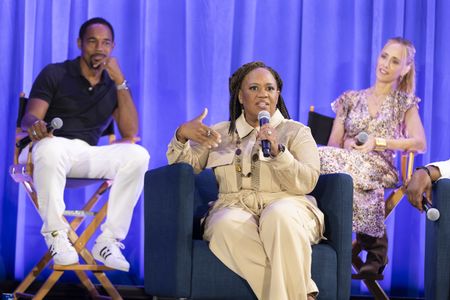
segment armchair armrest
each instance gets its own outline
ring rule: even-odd
[[[436,182],[433,187],[433,194],[432,198],[434,207],[440,211],[440,218],[434,222],[427,219],[426,224],[426,236],[425,259],[425,295],[427,299],[448,299],[450,296],[450,256],[449,258],[450,245],[450,179],[441,179]]]
[[[345,289],[338,289],[337,299],[348,299],[350,295],[351,278],[352,228],[353,185],[351,176],[344,174],[328,174],[326,175],[320,175],[317,185],[311,194],[316,198],[319,207],[325,215],[325,236],[328,240],[325,242],[329,244],[337,251],[337,261],[338,269],[337,273],[338,287],[349,287]]]
[[[190,295],[191,283],[193,216],[194,192],[195,186],[193,168],[187,164],[175,164],[148,171],[145,177],[144,193],[145,237],[145,290],[149,293],[155,295],[174,295],[175,291],[181,295]],[[146,272],[151,269],[159,272]]]

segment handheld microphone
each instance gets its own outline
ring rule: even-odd
[[[268,124],[270,121],[270,116],[269,112],[265,111],[260,111],[258,114],[258,119],[260,127],[261,127],[265,124]],[[270,157],[271,144],[270,141],[266,140],[262,140],[261,143],[263,155],[265,157]]]
[[[364,144],[368,140],[369,136],[368,135],[365,131],[362,131],[355,137],[356,145],[360,146]]]
[[[55,129],[60,129],[63,125],[63,120],[57,117],[51,120],[50,124],[47,124],[46,129],[47,127],[47,132],[49,132]],[[23,149],[25,147],[31,142],[31,139],[28,135],[17,142],[16,145],[19,149]]]
[[[423,208],[426,212],[427,219],[431,221],[436,221],[440,218],[440,214],[439,210],[431,206],[423,196],[423,200],[422,202]]]

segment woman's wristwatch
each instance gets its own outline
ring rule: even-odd
[[[421,167],[417,167],[416,170],[424,170],[428,175],[432,184],[435,182],[432,177],[430,170],[429,171],[428,167],[424,166],[419,166]]]
[[[277,155],[275,156],[271,155],[272,159],[273,158],[277,157],[280,153],[285,152],[286,147],[285,146],[284,144],[278,144],[278,151],[279,151]]]

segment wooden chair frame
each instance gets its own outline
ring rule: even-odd
[[[105,179],[81,179],[67,178],[67,186],[81,187],[94,183],[100,183],[100,185],[94,194],[84,206],[81,210],[69,211],[65,211],[64,216],[72,216],[68,237],[76,251],[86,263],[63,266],[54,264],[49,266],[52,271],[48,278],[40,288],[35,295],[27,294],[26,291],[39,275],[47,266],[52,258],[49,250],[33,268],[15,290],[14,295],[15,299],[20,297],[36,299],[43,299],[63,274],[66,271],[73,271],[87,290],[93,299],[123,299],[103,271],[112,270],[112,269],[103,265],[98,265],[90,251],[85,248],[86,244],[106,217],[107,207],[107,201],[103,204],[98,212],[91,211],[98,202],[103,194],[110,189],[112,181]],[[14,156],[14,163],[10,167],[10,175],[17,182],[23,185],[36,210],[39,208],[37,194],[33,182],[33,166],[31,162],[31,144],[26,164],[19,164],[18,158],[21,150],[16,145]],[[16,142],[27,135],[20,127],[20,120],[23,116],[26,99],[22,93],[16,132]],[[88,271],[92,272],[103,287],[110,297],[100,295],[95,286],[86,273]],[[84,231],[79,236],[76,231],[88,216],[92,219]],[[108,136],[111,143],[115,140],[115,135],[111,132]]]

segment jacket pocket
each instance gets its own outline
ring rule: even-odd
[[[209,155],[207,162],[206,168],[211,168],[213,169],[220,166],[228,165],[233,164],[234,160],[235,153],[233,152],[221,152],[212,151]]]
[[[219,192],[223,193],[236,192],[238,191],[237,173],[235,167],[234,162],[235,152],[211,152],[208,158],[206,168],[212,168],[215,174],[217,182],[218,182]]]

